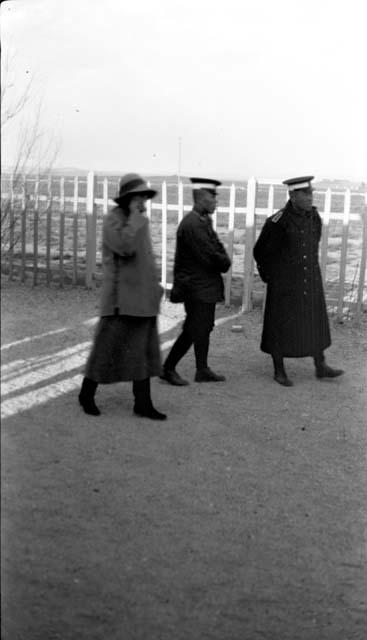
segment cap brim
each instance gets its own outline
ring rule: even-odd
[[[291,190],[304,189],[310,186],[310,184],[314,178],[314,176],[300,176],[302,177],[292,178],[283,181],[283,184],[287,187],[289,191]]]

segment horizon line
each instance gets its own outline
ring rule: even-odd
[[[51,168],[41,168],[37,171],[44,172],[61,172],[66,171],[73,172],[75,176],[79,172],[87,174],[91,171],[100,175],[121,176],[130,171],[121,172],[121,170],[109,169],[99,169],[85,168],[69,165],[55,166]],[[258,180],[265,180],[269,183],[283,182],[284,177],[267,176],[258,174],[253,174],[246,176],[242,176],[238,174],[230,174],[228,173],[222,174],[218,171],[215,175],[220,176],[223,180],[230,181],[237,181],[246,182],[253,177]],[[180,173],[168,171],[159,171],[155,172],[151,171],[141,171],[142,176],[166,177],[171,176],[172,178],[189,179],[192,174]],[[367,182],[367,177],[333,177],[324,175],[320,177],[315,176],[315,182],[328,181],[358,182],[363,183]],[[12,172],[12,167],[2,167],[1,175]],[[25,169],[31,173],[38,173],[35,169],[30,167]],[[212,177],[210,174],[204,177]]]

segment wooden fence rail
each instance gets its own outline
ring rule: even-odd
[[[41,271],[46,274],[46,281],[49,285],[55,274],[55,261],[60,287],[64,284],[67,271],[72,284],[78,284],[82,272],[85,285],[90,288],[99,280],[101,272],[100,261],[101,219],[113,202],[109,194],[111,184],[107,177],[103,177],[101,197],[97,197],[97,177],[92,170],[87,177],[58,178],[58,189],[55,191],[55,178],[35,176],[21,181],[13,176],[8,179],[8,191],[2,189],[2,206],[9,206],[7,246],[3,247],[2,268],[12,278],[17,270],[23,283],[27,272],[31,271],[33,284],[37,285]],[[367,194],[345,190],[343,194],[343,205],[332,211],[333,197],[342,195],[328,189],[323,192],[316,192],[323,200],[323,209],[319,207],[323,222],[323,232],[320,250],[320,266],[329,304],[333,306],[339,320],[352,309],[357,320],[363,311],[366,299],[367,213]],[[225,244],[233,265],[225,277],[225,304],[230,305],[233,299],[241,301],[243,311],[251,310],[258,296],[264,297],[264,288],[254,268],[252,252],[256,237],[266,217],[271,215],[280,207],[275,205],[276,189],[282,188],[279,181],[257,180],[253,177],[248,180],[246,187],[233,184],[221,188],[228,196],[225,204],[219,204],[213,218],[213,224]],[[190,200],[184,201],[190,185],[176,184],[176,200],[172,200],[171,185],[164,180],[160,186],[161,200],[148,201],[147,214],[154,230],[155,248],[160,264],[161,284],[169,290],[176,228],[182,218],[192,207]],[[47,184],[46,193],[41,193],[42,182]],[[66,180],[72,183],[66,192]],[[55,235],[57,239],[57,253],[55,256]],[[82,187],[85,195],[79,195]],[[242,204],[237,202],[241,195]],[[29,190],[30,181],[34,187]]]

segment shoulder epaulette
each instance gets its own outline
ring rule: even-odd
[[[280,220],[283,215],[284,211],[284,209],[281,209],[271,217],[272,222],[276,223],[277,222]]]

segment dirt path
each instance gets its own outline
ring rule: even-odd
[[[152,383],[156,406],[169,414],[169,420],[162,424],[133,417],[130,384],[99,388],[97,397],[103,415],[93,419],[81,412],[76,400],[82,364],[88,351],[97,312],[97,294],[83,290],[34,289],[4,283],[3,292],[2,352],[3,396],[2,446],[3,640],[362,640],[367,637],[366,470],[366,326],[332,325],[333,344],[327,355],[330,363],[346,368],[345,377],[332,381],[316,381],[309,359],[289,361],[288,370],[296,385],[288,390],[272,381],[269,359],[258,350],[262,319],[257,311],[243,317],[244,333],[231,332],[233,310],[219,309],[221,324],[214,330],[211,348],[211,366],[227,375],[227,383],[173,388],[157,380]],[[183,309],[165,303],[160,323],[163,345],[168,346],[178,332]],[[180,373],[192,381],[194,372],[191,353],[180,364]]]

